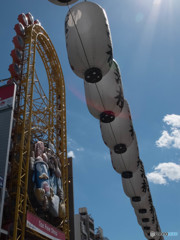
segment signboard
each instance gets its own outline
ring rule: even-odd
[[[56,240],[65,240],[65,234],[50,224],[40,218],[29,212],[27,212],[27,217],[26,226],[31,229],[43,235],[44,236],[48,237],[49,239]]]
[[[13,84],[11,85],[7,85],[0,87],[0,110],[6,108],[12,107],[13,102],[14,94],[15,85]]]
[[[11,137],[12,126],[13,120],[14,107],[16,91],[16,87],[15,83],[10,85],[5,85],[0,87],[0,191],[0,235],[3,231],[1,228],[2,223],[2,219],[4,203],[5,194],[6,182],[8,166],[9,156]]]

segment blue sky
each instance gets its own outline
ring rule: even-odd
[[[178,232],[179,236],[172,239],[180,240],[180,193],[179,189],[180,179],[180,109],[179,105],[180,95],[180,64],[180,33],[179,29],[180,17],[180,0],[96,0],[95,2],[102,6],[106,11],[109,21],[112,37],[114,59],[118,62],[121,72],[125,97],[129,103],[134,127],[137,137],[140,154],[149,180],[151,192],[162,232]],[[95,220],[95,225],[103,228],[105,236],[112,240],[146,239],[138,223],[132,207],[122,188],[121,176],[115,172],[111,164],[109,150],[103,143],[98,120],[93,118],[88,111],[85,100],[83,80],[77,77],[70,68],[68,61],[65,43],[64,22],[68,8],[54,5],[47,0],[10,0],[1,2],[0,18],[1,54],[1,79],[9,77],[8,67],[11,62],[10,52],[13,48],[12,38],[16,35],[13,29],[17,22],[17,18],[20,13],[31,12],[35,19],[39,19],[54,44],[62,66],[66,87],[67,124],[68,150],[69,154],[74,155],[74,190],[75,210],[77,214],[79,207],[87,207],[88,211]],[[40,72],[39,79],[45,80],[44,70],[39,58],[36,65]]]

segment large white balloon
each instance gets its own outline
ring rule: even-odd
[[[51,2],[57,5],[62,6],[66,6],[70,4],[72,4],[78,1],[79,0],[48,0]]]
[[[129,172],[131,173],[136,171],[138,167],[139,157],[139,153],[137,141],[136,136],[135,136],[133,141],[129,147],[128,147],[126,152],[121,154],[116,154],[114,150],[110,150],[111,157],[111,161],[114,169],[119,173],[121,174],[124,173],[124,174]]]
[[[102,77],[108,72],[111,66],[113,58],[112,53],[112,44],[111,37],[108,20],[105,12],[103,8],[96,4],[91,2],[80,2],[71,8],[66,16],[65,25],[66,44],[69,61],[71,67],[75,74],[89,82],[93,82],[92,83],[100,81]]]
[[[124,175],[124,177],[122,173],[122,181],[124,191],[127,196],[131,198],[133,202],[140,202],[142,197],[144,196],[147,190],[147,180],[145,174],[143,165],[141,161],[140,162],[138,169],[137,168],[136,172],[126,175]]]
[[[104,142],[109,148],[114,150],[116,153],[120,154],[126,152],[127,148],[132,142],[134,138],[134,132],[132,123],[131,116],[128,104],[126,100],[124,100],[124,105],[122,110],[120,114],[110,123],[106,123],[106,118],[104,118],[104,122],[100,120],[100,125],[102,136]]]
[[[114,120],[115,116],[118,116],[122,109],[124,104],[124,98],[122,85],[120,72],[117,64],[114,59],[111,67],[109,71],[99,82],[95,83],[89,83],[85,80],[84,82],[86,101],[89,111],[95,118],[100,119],[106,115],[109,113],[109,122],[110,122]]]

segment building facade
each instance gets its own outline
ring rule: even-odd
[[[74,240],[74,200],[73,183],[73,166],[72,157],[69,157],[68,160],[68,190],[69,206],[69,223],[70,233],[69,231],[70,240]]]
[[[75,240],[109,240],[106,238],[104,238],[103,233],[103,229],[100,227],[99,227],[95,229],[94,220],[88,213],[87,210],[87,208],[83,207],[84,208],[79,208],[79,214],[76,214],[75,217]]]
[[[87,209],[87,208],[83,207],[85,208],[79,208],[79,214],[76,214],[75,217],[75,240],[94,240],[94,221],[90,215],[88,214]]]

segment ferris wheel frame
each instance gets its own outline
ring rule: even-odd
[[[26,219],[27,209],[32,212],[35,212],[29,199],[28,192],[29,170],[31,151],[32,138],[34,137],[38,140],[42,140],[40,136],[46,136],[46,141],[51,143],[54,145],[56,154],[60,161],[63,187],[65,198],[65,204],[66,212],[59,227],[65,234],[67,240],[69,239],[69,211],[68,188],[68,173],[67,150],[66,121],[65,85],[62,71],[58,56],[52,43],[48,35],[42,26],[38,22],[25,27],[25,31],[23,55],[23,59],[21,63],[21,73],[18,77],[16,99],[14,115],[14,125],[12,138],[13,146],[11,152],[11,160],[12,166],[11,173],[11,177],[9,185],[9,191],[11,196],[15,202],[15,207],[13,212],[14,218],[13,235],[10,239],[15,240],[24,240],[25,232],[29,232],[26,226]],[[46,73],[49,86],[49,92],[48,101],[41,86],[35,69],[36,55],[37,51],[42,60]],[[38,93],[42,101],[46,102],[46,108],[42,109],[38,109],[33,94],[37,85],[35,82],[38,82]],[[33,232],[34,235],[42,239],[48,239],[34,231]]]

